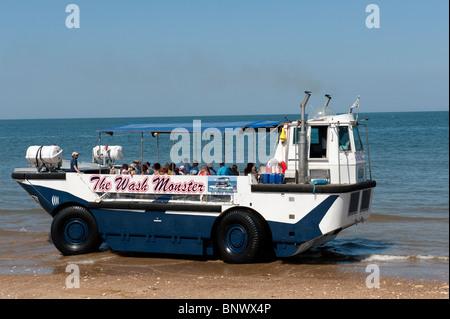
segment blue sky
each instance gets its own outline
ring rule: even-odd
[[[419,1],[312,1],[290,0],[279,1],[259,0],[124,1],[50,0],[32,1],[1,0],[0,5],[0,92],[1,118],[62,118],[258,114],[298,113],[298,105],[303,99],[305,89],[313,92],[310,102],[311,106],[323,104],[326,92],[334,96],[330,106],[339,112],[346,112],[357,96],[361,94],[361,112],[449,110],[449,5],[447,0]],[[80,29],[66,28],[66,5],[76,3],[80,10]],[[366,5],[377,4],[380,10],[380,28],[366,28]]]

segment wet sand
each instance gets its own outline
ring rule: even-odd
[[[0,274],[0,299],[7,299],[184,299],[325,299],[449,299],[449,287],[448,282],[388,277],[380,276],[379,287],[368,288],[366,284],[367,277],[371,274],[365,272],[365,265],[357,264],[315,264],[299,263],[295,261],[278,260],[266,263],[242,265],[230,265],[218,260],[201,260],[189,258],[175,258],[164,256],[137,256],[121,255],[107,251],[88,255],[64,257],[37,265],[18,267],[14,266]],[[75,273],[65,268],[69,265],[76,265],[79,270],[79,288],[69,288],[78,283],[72,278]]]

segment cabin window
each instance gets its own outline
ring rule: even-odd
[[[363,151],[363,144],[362,144],[359,132],[358,127],[353,127],[352,130],[353,130],[353,134],[355,145],[355,150],[358,151]]]
[[[349,130],[347,126],[340,126],[339,129],[339,150],[342,151],[351,151],[350,139],[349,134]]]
[[[328,127],[326,126],[312,126],[310,132],[310,150],[309,154],[310,154],[309,158],[326,158],[327,156],[327,135]]]
[[[293,144],[299,144],[300,138],[300,130],[301,132],[300,128],[294,127],[293,130]]]

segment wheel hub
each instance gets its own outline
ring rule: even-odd
[[[82,244],[87,239],[88,235],[88,228],[87,224],[83,221],[78,219],[73,219],[75,220],[71,220],[66,224],[64,232],[64,236],[67,241],[71,244]]]
[[[246,231],[245,228],[240,225],[233,225],[228,229],[226,237],[226,244],[229,249],[234,253],[241,253],[246,249],[248,242],[248,236]]]

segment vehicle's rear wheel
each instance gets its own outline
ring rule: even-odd
[[[225,262],[232,263],[248,263],[256,260],[261,257],[264,251],[264,245],[266,236],[264,226],[258,217],[246,211],[235,210],[226,214],[220,222],[218,228],[216,239],[217,239],[217,247],[222,258]]]
[[[54,218],[51,227],[51,237],[56,248],[64,255],[72,255],[90,253],[98,250],[102,242],[101,236],[99,235],[96,221],[94,217],[86,208],[78,206],[70,206],[62,209]]]

